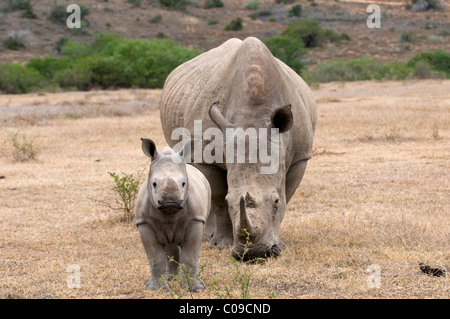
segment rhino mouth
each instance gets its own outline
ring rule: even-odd
[[[162,212],[167,213],[174,213],[184,208],[184,204],[183,200],[179,201],[158,201],[156,208]]]
[[[269,258],[274,258],[278,257],[281,253],[282,248],[275,244],[267,249],[253,249],[250,247],[248,251],[244,253],[244,246],[240,244],[238,249],[235,245],[232,250],[232,256],[237,260],[245,262],[255,262]]]

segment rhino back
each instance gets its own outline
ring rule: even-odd
[[[299,75],[282,62],[273,56],[264,44],[256,38],[248,38],[243,41],[236,39],[230,39],[220,46],[202,54],[195,58],[181,65],[172,72],[165,82],[161,104],[161,121],[167,143],[172,146],[179,141],[171,141],[171,134],[174,129],[180,127],[186,128],[192,133],[195,120],[202,120],[202,127],[203,131],[210,127],[216,127],[209,117],[208,112],[210,105],[216,101],[220,101],[219,108],[224,115],[229,121],[234,123],[236,119],[245,116],[250,122],[254,119],[269,118],[275,108],[287,104],[291,104],[294,117],[294,129],[284,137],[290,150],[289,162],[296,161],[308,156],[311,152],[316,116],[316,105],[310,89]]]

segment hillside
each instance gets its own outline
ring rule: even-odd
[[[323,28],[328,28],[339,34],[345,33],[350,37],[350,41],[328,43],[320,47],[310,49],[305,61],[308,68],[326,60],[342,58],[353,58],[367,55],[379,61],[396,60],[407,60],[419,52],[440,49],[449,50],[450,22],[450,10],[448,4],[446,10],[442,11],[413,12],[405,8],[404,1],[381,1],[381,29],[369,29],[366,25],[368,1],[326,1],[322,0],[306,1],[297,0],[290,4],[276,4],[276,0],[261,0],[257,10],[245,9],[247,0],[223,0],[224,7],[218,8],[204,9],[205,0],[190,1],[198,6],[188,6],[185,12],[164,10],[156,5],[156,1],[142,0],[139,6],[134,6],[125,0],[78,0],[77,3],[86,6],[91,12],[84,18],[89,22],[89,26],[76,33],[63,26],[54,23],[48,20],[51,9],[55,4],[67,5],[74,1],[64,0],[33,0],[32,4],[36,19],[21,18],[22,11],[6,12],[0,13],[0,43],[15,33],[23,38],[27,48],[15,51],[0,47],[0,62],[24,62],[34,56],[46,56],[55,54],[55,45],[59,39],[64,38],[82,42],[91,42],[99,32],[116,33],[129,38],[148,38],[164,37],[192,48],[207,50],[217,46],[230,37],[244,38],[252,35],[262,39],[280,34],[290,22],[301,19],[318,19]],[[224,31],[224,26],[237,17],[243,18],[243,31]],[[301,17],[288,16],[289,9],[298,4],[302,6]],[[252,20],[250,14],[259,15]],[[213,18],[217,24],[211,24]]]

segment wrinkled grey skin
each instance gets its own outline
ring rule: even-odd
[[[210,210],[211,189],[208,182],[201,172],[194,167],[183,163],[181,153],[175,153],[171,148],[166,148],[161,152],[157,152],[154,142],[148,139],[142,139],[142,148],[145,154],[152,159],[148,176],[144,183],[141,187],[136,202],[136,221],[142,242],[147,255],[151,271],[151,278],[146,285],[146,289],[156,290],[161,286],[160,277],[165,274],[177,275],[179,264],[183,264],[192,278],[191,288],[195,291],[204,289],[204,284],[200,279],[196,279],[200,247],[204,230],[204,226]],[[172,157],[179,158],[180,164],[173,162]],[[168,262],[171,257],[175,262]]]
[[[170,74],[165,83],[160,107],[162,125],[167,143],[172,146],[180,141],[171,139],[173,129],[183,127],[194,133],[194,120],[202,120],[202,132],[211,127],[219,128],[224,132],[229,128],[279,128],[281,138],[278,170],[275,174],[265,175],[261,174],[262,163],[225,163],[193,163],[209,181],[212,191],[212,208],[205,232],[212,245],[223,248],[232,246],[232,254],[236,257],[242,256],[247,238],[253,243],[245,257],[250,258],[276,256],[280,253],[284,244],[279,238],[280,225],[283,219],[287,205],[301,181],[308,161],[312,156],[312,148],[317,116],[316,103],[311,91],[302,78],[281,61],[275,58],[261,41],[255,38],[248,38],[243,41],[236,39],[231,39],[219,46],[181,65]],[[211,141],[203,141],[203,147]]]

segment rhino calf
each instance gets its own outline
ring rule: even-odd
[[[202,173],[194,167],[185,164],[182,154],[183,150],[177,153],[168,147],[161,152],[157,151],[155,143],[149,139],[142,139],[142,151],[151,159],[151,163],[149,173],[144,183],[140,188],[136,202],[136,223],[149,262],[151,273],[151,278],[146,285],[146,289],[156,290],[161,287],[160,277],[165,274],[176,276],[181,264],[183,270],[187,272],[191,279],[189,284],[194,291],[204,289],[204,283],[197,276],[198,258],[204,230],[204,226],[209,214],[211,203],[211,191],[209,183]]]

